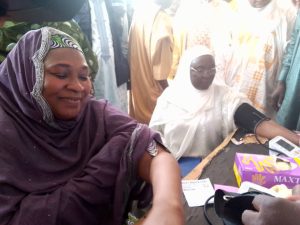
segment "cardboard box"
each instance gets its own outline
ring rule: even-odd
[[[275,185],[284,184],[289,188],[292,188],[296,185],[300,183],[300,158],[292,158],[273,156],[252,154],[236,153],[234,165],[233,169],[239,187],[242,181],[249,181],[260,185],[269,188]]]

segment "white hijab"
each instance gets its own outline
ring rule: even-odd
[[[214,55],[207,47],[201,46],[196,46],[187,50],[186,50],[181,58],[177,72],[174,80],[171,84],[162,94],[157,100],[157,104],[152,116],[149,126],[159,132],[160,131],[159,126],[174,122],[184,120],[186,123],[186,127],[188,123],[196,124],[189,127],[186,132],[192,135],[185,135],[185,138],[182,142],[180,149],[176,149],[173,153],[177,159],[182,156],[188,147],[187,147],[193,140],[197,127],[200,117],[198,116],[203,111],[211,109],[214,104],[214,87],[213,83],[207,90],[198,90],[192,85],[190,77],[190,64],[197,57],[205,55]],[[173,105],[177,107],[169,107]],[[162,137],[164,140],[164,136],[162,133]],[[167,145],[170,149],[172,147]]]
[[[211,86],[206,90],[199,90],[194,87],[191,82],[190,75],[190,66],[192,61],[198,57],[205,55],[213,55],[212,51],[207,48],[208,47],[202,46],[195,46],[185,51],[181,59],[175,78],[172,83],[164,92],[162,98],[166,98],[166,100],[186,110],[188,114],[192,114],[196,113],[200,110],[204,110],[209,109],[212,105],[213,101],[213,87]]]

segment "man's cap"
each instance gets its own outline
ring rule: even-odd
[[[59,21],[66,21],[72,19],[81,8],[86,0],[0,0],[0,5],[1,9],[0,10],[1,14],[7,16],[9,20],[29,22],[33,22],[37,23],[46,21],[50,22]]]

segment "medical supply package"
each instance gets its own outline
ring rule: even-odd
[[[291,158],[278,156],[260,155],[254,154],[236,153],[235,158],[233,169],[239,187],[242,181],[249,181],[260,185],[265,187],[270,188],[276,185],[284,184],[289,188],[293,188],[295,185],[300,184],[300,158]]]

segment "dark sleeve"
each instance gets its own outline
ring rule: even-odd
[[[120,134],[113,137],[103,146],[99,152],[90,159],[85,167],[77,176],[72,178],[65,183],[57,186],[54,190],[42,191],[38,191],[29,193],[21,192],[17,190],[11,190],[5,196],[0,193],[0,205],[2,210],[4,206],[8,208],[8,204],[4,205],[3,198],[12,198],[16,200],[9,200],[10,205],[10,209],[7,209],[4,216],[0,210],[0,219],[3,215],[7,223],[0,222],[0,224],[19,225],[27,224],[34,225],[38,225],[42,224],[53,225],[61,224],[68,225],[74,224],[79,225],[109,224],[116,219],[113,208],[115,204],[115,189],[117,180],[119,176],[124,177],[119,173],[126,171],[121,164],[124,150],[120,147],[126,146],[127,142],[125,139],[122,141],[124,134]],[[121,214],[117,219],[122,220]]]
[[[88,160],[84,168],[75,176],[63,183],[55,185],[49,190],[40,189],[33,192],[26,192],[15,188],[13,184],[5,188],[3,183],[0,189],[0,224],[19,225],[27,224],[34,225],[39,225],[43,224],[52,225],[62,224],[65,225],[74,224],[78,225],[109,224],[122,224],[126,210],[127,205],[133,196],[133,190],[141,189],[142,182],[137,176],[138,162],[147,148],[151,140],[156,139],[157,135],[144,125],[140,125],[128,116],[109,106],[106,106],[105,111],[106,131],[107,135],[104,146],[99,146],[99,151]],[[102,126],[97,132],[103,132]],[[131,137],[136,135],[136,139]]]
[[[234,121],[237,127],[245,129],[248,132],[255,133],[256,129],[257,126],[262,122],[266,120],[271,120],[262,113],[260,112],[248,103],[244,103],[240,105],[235,112],[234,117]]]
[[[123,191],[130,193],[130,188],[127,192],[127,187],[134,188],[137,184],[135,173],[131,175],[133,179],[129,179],[127,175],[129,171],[127,161],[127,154],[124,153],[128,142],[128,138],[125,132],[113,127],[114,134],[110,136],[106,143],[97,154],[90,159],[85,167],[77,176],[72,178],[64,184],[58,185],[53,191],[43,192],[19,193],[14,194],[10,190],[10,195],[2,196],[0,191],[0,202],[2,197],[17,198],[14,202],[14,209],[10,208],[5,214],[7,223],[0,223],[1,224],[18,225],[25,224],[38,225],[42,224],[53,225],[60,224],[69,225],[74,224],[78,225],[109,224],[113,221],[117,224],[121,224],[128,196],[124,195]],[[140,158],[145,148],[146,151],[146,143],[143,147],[139,142],[134,145],[134,149],[139,151],[138,156],[135,152],[131,158],[134,164],[137,164],[137,158]],[[136,165],[131,169],[136,170]],[[0,211],[0,219],[2,213]]]
[[[17,196],[13,195],[9,197],[14,198],[19,198],[19,203],[15,205],[14,212],[6,215],[6,222],[0,224],[18,225],[25,224],[37,225],[44,224],[52,225],[61,224],[69,225],[74,224],[80,225],[91,224],[97,224],[103,221],[105,213],[109,215],[111,207],[109,203],[109,199],[111,196],[107,189],[110,187],[102,187],[94,180],[90,174],[86,174],[79,178],[70,180],[67,184],[58,188],[52,192],[44,193],[24,193]]]

